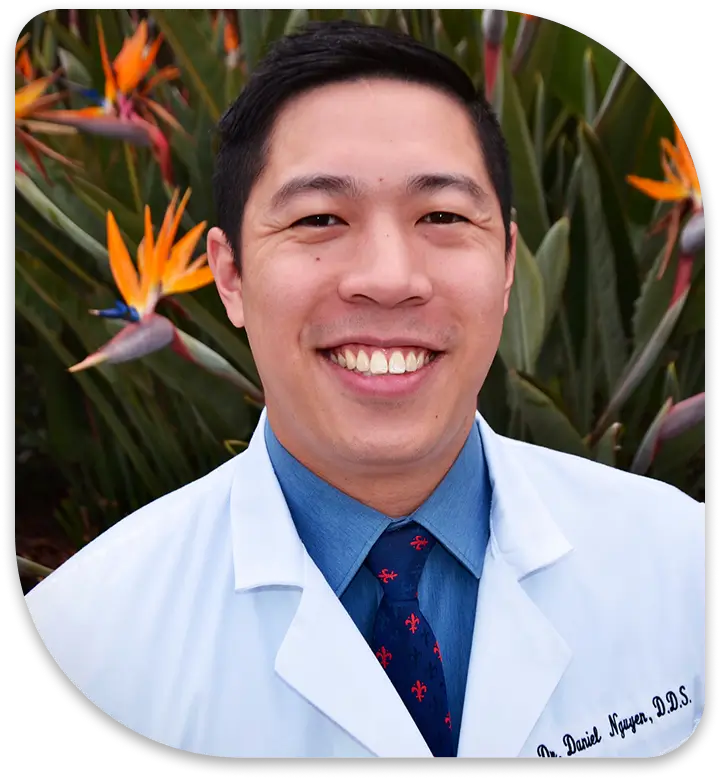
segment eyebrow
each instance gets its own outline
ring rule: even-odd
[[[270,206],[273,210],[281,208],[296,197],[309,192],[318,191],[333,195],[342,195],[352,199],[359,199],[368,190],[356,178],[349,176],[338,176],[326,174],[312,174],[293,178],[286,182],[272,197]],[[471,197],[479,207],[487,207],[489,198],[483,188],[471,177],[463,174],[445,173],[427,173],[411,176],[406,181],[406,190],[409,195],[425,192],[437,192],[447,189],[455,189]]]

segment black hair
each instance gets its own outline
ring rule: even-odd
[[[512,196],[509,155],[498,121],[491,107],[462,68],[446,56],[425,46],[410,36],[381,27],[345,20],[309,23],[301,32],[278,39],[254,71],[240,95],[225,113],[218,124],[219,146],[215,161],[213,188],[218,225],[227,238],[239,271],[241,263],[239,238],[244,210],[251,191],[266,163],[271,132],[278,113],[287,102],[305,92],[324,85],[367,77],[381,77],[429,85],[454,98],[465,108],[474,125],[492,185],[499,202],[505,231],[506,251],[509,251]]]

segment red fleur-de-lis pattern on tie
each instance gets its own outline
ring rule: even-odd
[[[392,682],[434,755],[439,756],[450,756],[454,754],[450,716],[440,647],[430,625],[420,609],[418,598],[418,584],[425,562],[435,544],[435,539],[416,523],[410,523],[399,529],[386,531],[370,551],[366,562],[384,590],[376,617],[372,645],[376,657]]]

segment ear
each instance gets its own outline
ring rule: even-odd
[[[510,247],[505,259],[505,276],[504,299],[503,307],[505,315],[507,313],[511,288],[514,280],[514,274],[516,258],[517,240],[518,230],[516,222],[511,223]]]
[[[234,326],[240,328],[244,326],[244,316],[241,278],[234,261],[233,253],[224,232],[219,227],[212,227],[208,233],[207,240],[207,252],[208,264],[212,271],[217,289],[226,310],[227,315]]]

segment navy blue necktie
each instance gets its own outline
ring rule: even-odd
[[[387,530],[374,545],[367,557],[366,564],[382,585],[383,595],[376,616],[371,646],[415,722],[434,756],[446,757],[454,755],[451,724],[441,652],[431,627],[419,608],[418,585],[423,568],[436,540],[416,523],[410,523],[397,530]]]

